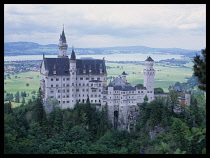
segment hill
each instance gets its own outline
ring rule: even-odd
[[[84,55],[89,54],[93,55],[106,54],[115,54],[113,53],[124,54],[145,53],[145,54],[149,53],[172,54],[176,54],[188,56],[190,57],[196,53],[199,54],[201,50],[192,50],[177,48],[154,48],[143,46],[120,46],[116,47],[111,47],[91,48],[75,48],[75,52],[76,51],[78,55]],[[7,56],[27,55],[42,55],[43,53],[47,55],[57,55],[58,51],[58,45],[56,44],[41,45],[36,43],[30,42],[6,42],[8,43],[4,43],[4,55]]]

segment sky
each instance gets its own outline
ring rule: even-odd
[[[60,35],[64,27],[67,43],[71,48],[72,44],[75,48],[90,48],[103,47],[126,46],[144,46],[156,48],[178,48],[200,50],[206,47],[206,4],[4,4],[4,42],[17,42],[21,41],[34,42],[42,45],[53,44],[58,44]]]

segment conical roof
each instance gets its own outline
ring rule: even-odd
[[[154,61],[150,56],[144,61]]]
[[[71,58],[69,59],[73,60],[76,60],[76,56],[73,48],[72,49]]]

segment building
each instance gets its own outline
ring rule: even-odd
[[[43,54],[43,59],[40,68],[40,78],[41,76],[40,85],[43,96],[43,100],[45,101],[49,98],[57,99],[61,108],[73,108],[77,102],[82,103],[86,103],[87,98],[89,97],[90,103],[101,109],[103,106],[108,105],[109,112],[109,116],[110,120],[116,128],[121,129],[126,129],[130,130],[136,127],[128,122],[135,121],[139,110],[137,104],[143,102],[146,95],[150,103],[154,98],[154,81],[155,71],[153,68],[154,61],[150,56],[145,60],[146,67],[143,71],[144,77],[144,87],[134,87],[129,84],[126,79],[126,73],[124,72],[122,73],[120,78],[115,78],[107,87],[107,73],[106,69],[105,60],[93,59],[77,59],[73,47],[71,54],[70,59],[68,58],[67,53],[68,46],[64,31],[64,28],[60,37],[58,48],[59,48],[59,53],[57,58],[46,58]]]

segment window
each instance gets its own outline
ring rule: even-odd
[[[140,91],[137,92],[140,93]]]
[[[74,86],[74,83],[72,83],[72,86]]]
[[[140,92],[143,93],[143,91]]]
[[[69,80],[69,78],[65,78],[67,79],[68,82]]]
[[[78,85],[81,86],[81,84]]]
[[[65,93],[65,90],[63,90],[63,93]]]
[[[51,90],[50,93],[53,93],[53,90]]]
[[[94,89],[92,89],[92,92],[96,92],[96,90]]]
[[[93,84],[90,85],[93,86]]]
[[[83,93],[85,90],[86,89],[82,89]]]
[[[89,80],[89,78],[86,78],[86,80]]]
[[[59,81],[59,78],[56,78],[56,81]]]
[[[97,100],[94,101],[97,102]]]
[[[83,85],[84,86],[85,86],[84,82]]]
[[[89,86],[88,82],[87,85],[88,86]]]
[[[86,89],[87,92],[90,90]]]
[[[51,81],[53,81],[53,78],[51,78]]]
[[[100,88],[99,91],[100,92],[101,92]]]
[[[53,85],[50,86],[53,87]]]
[[[50,96],[50,98],[55,98],[52,96]]]
[[[91,78],[91,80],[94,80],[94,78]]]
[[[83,77],[81,77],[80,80],[83,80]]]
[[[149,92],[152,93],[152,91]]]
[[[60,93],[60,90],[58,90],[58,93]]]
[[[71,90],[74,91],[74,89]]]
[[[97,97],[97,95],[94,96]]]
[[[79,96],[80,98],[80,93]]]
[[[60,105],[60,100],[59,103]]]
[[[60,98],[60,95],[58,95],[58,98]]]
[[[56,83],[56,87],[59,87],[58,83],[57,85]]]
[[[62,102],[65,103],[65,101]]]
[[[79,89],[76,89],[77,92],[79,92]]]
[[[66,102],[69,103],[69,101]]]
[[[101,86],[101,84],[98,85]]]
[[[97,80],[100,80],[100,78],[97,78]]]
[[[93,100],[90,101],[93,102]]]
[[[63,81],[65,81],[65,78],[63,78]]]
[[[65,98],[65,95],[63,95],[63,98]]]
[[[65,85],[68,87],[69,87],[69,84]]]
[[[67,95],[67,98],[69,98],[69,95]]]
[[[65,84],[63,84],[63,87],[65,87]]]
[[[101,97],[101,95],[98,95],[98,97]]]

